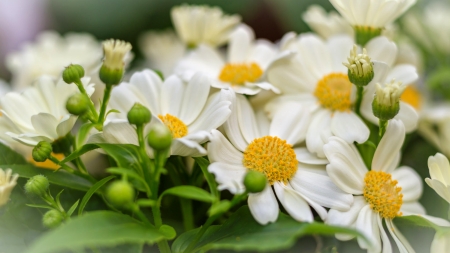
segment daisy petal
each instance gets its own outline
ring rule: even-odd
[[[334,112],[334,114],[331,123],[331,130],[334,135],[339,137],[343,139],[347,142],[350,143],[356,142],[360,143],[364,143],[368,139],[370,132],[367,126],[355,113],[351,112]]]
[[[278,199],[286,210],[295,220],[303,222],[313,222],[313,216],[310,208],[307,202],[303,199],[299,193],[289,187],[285,186],[284,183],[276,182],[274,185],[274,189],[276,193]]]
[[[382,245],[383,249],[382,252],[385,253],[392,253],[392,248],[389,237],[387,235],[383,227],[382,220],[383,219],[379,216],[377,216],[377,221],[381,236]]]
[[[379,171],[383,171],[389,173],[390,166],[397,156],[404,141],[405,135],[405,130],[404,126],[402,122],[398,120],[390,120],[385,133],[377,148],[373,158],[372,166],[372,170]]]
[[[317,154],[317,156],[322,158],[326,156],[325,155],[323,149],[325,143],[328,137],[332,136],[331,131],[331,112],[327,110],[318,110],[314,116],[308,128],[306,138],[306,144],[309,151]]]
[[[419,118],[419,116],[416,110],[410,105],[404,102],[400,101],[400,108],[399,112],[394,118],[402,121],[405,127],[405,132],[409,133],[417,129]]]
[[[301,142],[305,140],[306,136],[307,129],[309,125],[310,119],[311,114],[309,113],[308,109],[303,107],[300,103],[292,102],[284,102],[278,109],[275,113],[270,126],[269,135],[273,136],[277,136],[284,140],[289,144],[294,145]]]
[[[216,180],[219,184],[218,189],[221,190],[228,190],[234,194],[239,194],[245,191],[245,187],[243,184],[243,179],[246,173],[247,173],[247,169],[242,166],[240,166],[219,162],[213,162],[208,167],[208,171],[215,175]],[[276,221],[276,216],[275,219]]]
[[[208,156],[211,162],[217,162],[230,163],[234,165],[242,165],[243,154],[238,150],[224,137],[222,133],[216,130],[212,130],[210,138],[210,142],[208,145]]]
[[[392,172],[392,178],[398,181],[398,185],[402,188],[401,192],[403,195],[403,201],[406,202],[417,201],[420,197],[422,193],[423,189],[423,185],[421,177],[417,173],[416,171],[411,168],[406,166],[402,166]]]
[[[279,209],[277,200],[271,186],[268,183],[265,188],[262,192],[254,194],[249,194],[248,200],[248,204],[250,211],[257,222],[263,225],[267,224],[270,222],[274,222],[278,219]]]
[[[414,250],[406,239],[395,226],[393,223],[392,219],[385,219],[388,231],[389,231],[392,237],[397,245],[398,249],[399,249],[400,253],[412,253],[416,252]]]
[[[193,77],[189,82],[186,87],[181,104],[180,112],[179,117],[186,125],[190,125],[198,116],[202,110],[208,98],[210,87],[210,83],[208,78],[204,75],[200,73],[196,73]],[[195,98],[195,102],[192,101],[192,98]]]
[[[294,150],[296,154],[297,160],[302,163],[314,165],[324,165],[329,163],[328,159],[324,158],[319,158],[313,154],[308,151],[307,148],[294,148]]]
[[[377,218],[378,214],[371,209],[369,205],[365,205],[361,210],[357,218],[356,225],[356,229],[363,233],[368,240],[369,240],[370,244],[369,245],[367,241],[360,237],[356,238],[360,247],[364,249],[373,250],[369,252],[381,252],[381,246],[380,233],[379,228],[377,222]]]

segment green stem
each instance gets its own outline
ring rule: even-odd
[[[159,229],[161,227],[162,223],[161,213],[159,208],[158,206],[154,206],[153,208],[152,206],[152,211],[154,219],[155,227]],[[158,242],[158,247],[161,253],[162,252],[168,252],[170,253],[171,251],[169,246],[167,240],[163,240],[163,241]]]
[[[98,127],[102,129],[103,127],[103,123],[104,123],[107,106],[108,105],[111,94],[112,89],[112,85],[106,85],[104,92],[103,100],[101,104],[100,112],[98,120]]]
[[[385,134],[388,123],[388,121],[386,120],[381,120],[380,118],[379,123],[379,139],[381,140],[384,135]]]
[[[132,210],[138,217],[138,218],[148,226],[154,228],[154,227],[149,220],[143,213],[140,209],[140,207],[136,204],[134,204],[132,208]]]
[[[150,186],[152,185],[151,172],[152,174],[151,168],[154,166],[151,166],[147,156],[146,147],[145,143],[143,129],[144,131],[144,125],[137,125],[136,127],[136,131],[138,136],[139,150],[141,157],[142,161],[139,162],[144,166],[142,166],[142,170],[141,172],[144,177],[144,178],[147,183],[147,197],[150,198],[153,191],[153,189],[150,190]]]
[[[91,114],[92,112],[92,117],[96,120],[98,120],[98,115],[96,110],[94,104],[90,98],[89,101],[89,107]],[[79,80],[74,82],[77,86],[81,93],[85,95],[89,98],[90,97],[89,95],[84,88],[83,84],[82,84],[81,80]]]
[[[50,160],[54,163],[60,166],[61,166],[61,168],[72,174],[79,176],[95,184],[98,181],[94,179],[94,178],[87,174],[85,174],[77,170],[75,170],[67,165],[62,163],[55,157],[51,155],[47,158]]]
[[[84,174],[88,174],[87,169],[80,157],[78,157],[75,159],[75,163],[81,173],[82,172]],[[73,144],[73,150],[77,150],[77,141],[74,141]]]
[[[364,87],[359,86],[355,86],[357,87],[357,98],[355,106],[355,110],[356,114],[360,116],[361,118],[360,108],[362,103]]]

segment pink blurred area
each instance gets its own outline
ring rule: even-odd
[[[47,12],[48,8],[47,9],[48,1],[46,0],[0,0],[0,60],[0,77],[3,79],[8,79],[10,73],[6,70],[4,60],[7,53],[19,49],[24,42],[31,40],[41,31],[47,28],[49,23]]]

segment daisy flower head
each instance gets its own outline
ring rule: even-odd
[[[365,165],[358,151],[354,145],[348,143],[337,137],[331,137],[323,149],[330,163],[326,166],[328,174],[333,182],[343,191],[354,195],[354,202],[349,210],[344,212],[332,209],[330,210],[327,222],[330,224],[351,227],[363,232],[371,243],[373,248],[363,239],[358,237],[358,242],[361,248],[371,250],[370,252],[392,252],[391,244],[382,224],[383,219],[400,252],[414,252],[410,245],[393,223],[393,218],[404,215],[420,215],[438,225],[449,224],[445,220],[425,215],[425,210],[418,201],[422,193],[423,185],[420,176],[411,168],[404,166],[397,168],[400,158],[400,150],[405,137],[405,127],[399,120],[390,120],[386,132],[378,146],[374,155],[370,171]],[[348,240],[353,237],[338,234],[336,237],[341,240]]]
[[[438,153],[434,156],[430,156],[428,160],[428,165],[431,179],[426,177],[425,181],[430,187],[435,190],[438,195],[450,203],[450,165],[448,160],[442,153]]]
[[[6,204],[9,200],[10,195],[13,189],[17,183],[17,180],[19,176],[18,174],[12,174],[12,170],[8,169],[4,170],[0,168],[0,207]]]
[[[78,117],[71,114],[66,110],[66,103],[69,97],[80,92],[75,85],[69,85],[61,79],[55,81],[53,77],[47,76],[43,76],[36,81],[33,86],[26,89],[21,93],[15,92],[10,92],[0,98],[0,106],[2,115],[0,118],[0,131],[17,141],[29,146],[34,146],[40,141],[46,141],[52,143],[57,140],[66,136],[72,129]],[[92,95],[94,91],[94,84],[89,84],[90,78],[84,76],[81,80],[88,95]]]
[[[251,95],[259,93],[261,89],[274,91],[276,94],[280,91],[271,84],[264,81],[264,75],[266,70],[269,66],[278,56],[276,47],[268,41],[255,41],[253,31],[249,26],[241,25],[232,32],[228,48],[226,60],[218,50],[212,48],[206,45],[201,45],[196,49],[191,52],[179,62],[175,69],[175,73],[187,80],[193,76],[196,72],[201,72],[208,76],[212,79],[212,86],[216,88],[225,88],[230,87],[237,93]]]
[[[447,144],[450,143],[450,108],[449,104],[440,104],[423,110],[420,116],[418,131],[423,137],[433,145],[441,152],[448,157],[450,156],[450,145]]]
[[[241,21],[240,15],[225,15],[220,8],[215,7],[188,5],[185,4],[172,8],[171,13],[172,22],[179,37],[188,47],[195,47],[201,44],[205,44],[215,48],[226,43],[231,32]]]
[[[246,191],[243,181],[247,171],[257,171],[263,173],[267,178],[267,184],[262,192],[249,194],[248,203],[251,212],[256,221],[261,224],[266,224],[277,220],[279,212],[278,199],[288,213],[295,219],[299,221],[312,222],[313,218],[310,205],[324,221],[327,217],[327,212],[324,207],[332,207],[342,211],[348,209],[353,200],[351,196],[338,189],[326,174],[323,166],[306,165],[298,162],[295,145],[300,141],[305,131],[305,125],[300,112],[305,109],[294,104],[287,104],[276,114],[270,123],[262,111],[255,113],[244,96],[238,94],[232,106],[232,113],[223,126],[228,139],[219,131],[213,131],[208,146],[208,156],[211,162],[208,170],[214,174],[219,185],[219,190],[228,190],[235,195]]]
[[[184,156],[201,156],[206,155],[206,150],[200,145],[207,141],[210,131],[217,128],[224,123],[230,114],[231,99],[234,95],[233,91],[225,89],[214,93],[210,95],[210,83],[208,78],[201,74],[195,75],[189,82],[185,82],[176,76],[170,76],[163,81],[156,73],[150,70],[144,70],[133,75],[129,82],[125,82],[114,88],[112,92],[109,107],[121,111],[118,113],[109,115],[103,133],[97,136],[101,140],[111,143],[128,143],[138,145],[138,141],[135,129],[127,120],[127,113],[133,106],[137,102],[148,108],[152,115],[152,121],[144,128],[144,135],[148,134],[153,124],[165,124],[171,132],[174,139],[171,146],[170,154]],[[149,155],[154,156],[151,149],[148,145],[147,150]],[[91,142],[98,139],[94,138]]]

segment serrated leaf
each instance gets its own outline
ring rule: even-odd
[[[34,242],[26,252],[29,253],[49,253],[58,252],[66,250],[76,251],[89,247],[112,247],[118,245],[130,243],[131,244],[140,244],[144,243],[151,244],[156,243],[167,238],[155,228],[147,227],[141,223],[126,215],[108,211],[95,211],[72,219],[55,229],[50,231]]]
[[[164,195],[174,195],[183,198],[195,200],[210,203],[216,200],[215,199],[211,194],[204,190],[200,188],[193,186],[184,185],[182,186],[178,186],[168,189],[161,194],[158,200],[158,203],[160,203]]]
[[[71,216],[78,206],[79,202],[79,200],[77,200],[68,211],[67,214],[69,217]]]
[[[213,175],[207,169],[210,163],[209,161],[202,157],[193,157],[194,159],[201,169],[209,186],[211,193],[214,196],[218,199],[220,195],[217,189],[217,184]]]
[[[86,193],[82,200],[78,211],[78,215],[81,215],[86,205],[94,193],[99,189],[105,184],[115,177],[116,176],[109,176],[99,181],[90,188]]]
[[[192,253],[200,250],[205,251],[212,249],[216,249],[240,251],[246,250],[251,251],[270,251],[287,249],[293,246],[299,237],[312,234],[321,235],[333,235],[336,233],[342,233],[357,236],[363,236],[356,231],[351,229],[340,227],[326,225],[322,223],[301,223],[296,221],[287,215],[280,213],[277,222],[266,225],[261,225],[255,221],[250,212],[248,206],[243,206],[230,217],[223,225],[211,226],[197,243]],[[183,253],[199,231],[200,228],[184,233],[178,237],[172,245],[172,251],[175,253]]]
[[[36,175],[42,175],[46,176],[50,183],[53,184],[62,186],[78,190],[85,191],[89,190],[92,185],[92,183],[85,179],[61,170],[62,171],[55,172],[51,170],[34,167],[35,166],[28,164],[23,165],[0,165],[0,167],[4,166],[12,169],[13,172],[19,174],[20,177],[26,178],[30,178]]]

